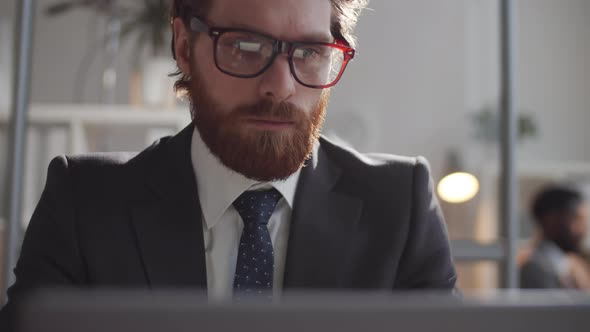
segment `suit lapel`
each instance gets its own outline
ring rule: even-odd
[[[199,203],[197,186],[190,159],[190,145],[193,129],[191,124],[176,136],[161,144],[161,149],[154,152],[151,169],[148,174],[148,180],[151,188],[155,195],[144,201],[137,203],[133,209],[133,221],[148,280],[151,287],[178,286],[206,287],[206,269],[201,209]]]
[[[190,145],[193,129],[191,124],[176,136],[165,142],[159,151],[154,151],[151,170],[148,175],[149,186],[155,194],[146,199],[135,203],[132,213],[133,223],[150,287],[174,286],[207,287],[206,266],[201,211],[195,177],[190,158]],[[348,284],[346,271],[351,245],[350,241],[356,230],[362,211],[362,200],[337,191],[337,187],[342,171],[328,158],[322,149],[318,149],[302,172],[299,180],[290,229],[284,281],[284,288],[341,288]]]
[[[362,203],[360,199],[337,192],[336,187],[342,171],[326,157],[325,152],[320,148],[314,154],[308,165],[302,171],[295,199],[290,231],[284,281],[284,288],[341,288],[346,286],[348,273],[346,269],[351,245],[350,237],[355,233],[362,209]]]

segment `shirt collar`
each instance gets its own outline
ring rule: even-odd
[[[273,187],[279,191],[288,204],[291,209],[293,208],[294,198],[298,180],[300,173],[300,169],[284,181],[264,182],[259,182],[248,178],[224,166],[217,157],[212,154],[204,142],[195,125],[192,137],[191,146],[191,159],[193,168],[197,182],[197,186],[200,203],[206,226],[209,230],[219,221],[225,212],[242,193],[249,190],[269,189]]]

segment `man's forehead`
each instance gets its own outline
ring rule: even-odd
[[[216,26],[241,28],[265,33],[283,39],[332,41],[330,30],[332,9],[330,0],[213,0],[208,19]]]

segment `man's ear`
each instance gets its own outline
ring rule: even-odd
[[[562,227],[561,223],[563,222],[561,214],[560,214],[556,212],[552,212],[544,216],[543,220],[541,220],[541,224],[544,231],[546,232],[553,233],[557,231],[560,227]]]
[[[186,27],[184,23],[181,18],[176,17],[173,22],[174,44],[173,48],[176,58],[177,65],[180,71],[186,76],[190,76],[190,53],[191,41],[190,34]]]

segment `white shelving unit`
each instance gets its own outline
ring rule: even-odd
[[[54,105],[32,104],[29,114],[29,127],[34,127],[67,129],[69,144],[68,153],[73,154],[88,152],[87,131],[88,127],[105,127],[126,125],[141,126],[147,128],[147,136],[153,137],[151,129],[160,130],[165,127],[178,132],[190,122],[190,114],[188,108],[161,109],[163,110],[142,107],[122,105],[78,105],[72,104]],[[0,115],[0,124],[5,125],[9,122],[9,110],[1,110]]]

